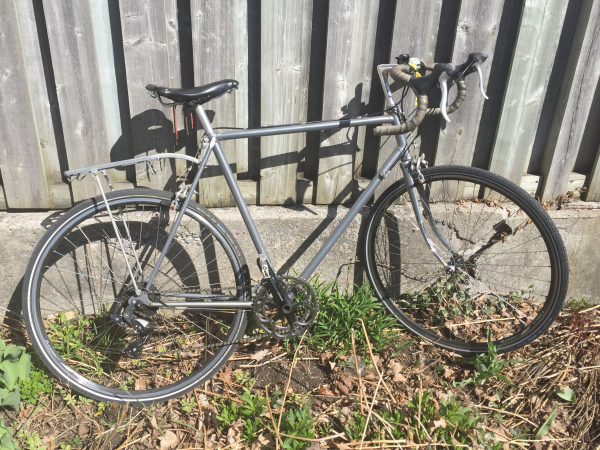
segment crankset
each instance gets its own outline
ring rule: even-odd
[[[273,337],[284,339],[302,335],[312,324],[316,316],[318,308],[317,296],[309,284],[302,279],[290,276],[278,277],[278,279],[290,303],[282,306],[278,305],[269,286],[270,279],[263,279],[257,288],[254,300],[254,311],[256,319],[260,328]]]

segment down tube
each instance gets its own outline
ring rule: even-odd
[[[350,224],[374,193],[376,189],[389,172],[405,153],[407,148],[404,136],[400,136],[399,144],[381,168],[377,175],[372,180],[357,200],[332,234],[301,274],[301,279],[308,280],[313,273]]]

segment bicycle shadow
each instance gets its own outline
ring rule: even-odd
[[[354,177],[341,189],[327,207],[327,213],[326,217],[288,258],[278,270],[278,274],[282,275],[290,272],[296,264],[339,216],[341,205],[351,205],[360,195]],[[353,175],[360,171],[360,167],[356,167],[356,156],[359,151],[365,151],[359,146],[360,127],[351,127],[319,132],[317,163],[326,158],[333,158],[352,155],[352,162],[345,162],[353,167]],[[364,233],[362,225],[364,217],[368,214],[369,209],[366,205],[358,214],[360,218],[359,236],[356,245],[355,259],[341,265],[337,271],[336,280],[340,279],[343,272],[347,272],[350,266],[354,266],[352,285],[360,287],[364,281],[362,260],[359,254],[361,237]],[[354,97],[345,105],[341,108],[342,116],[338,120],[345,120],[365,113],[367,106],[361,99],[363,86],[360,82],[355,88]],[[299,200],[304,198],[310,183],[297,183],[297,204],[293,206],[282,205],[288,208],[308,211],[316,215],[310,208],[301,204]],[[310,157],[310,150],[307,146],[298,152],[299,159],[304,162],[305,167],[299,167],[299,172],[306,171]],[[316,175],[311,177],[317,179],[329,172],[339,169],[340,164],[323,171],[319,170]],[[261,158],[261,167],[270,167],[270,161]],[[318,190],[314,187],[312,201],[316,203]],[[345,133],[346,138],[340,138],[339,133]],[[333,142],[327,146],[327,141]]]
[[[115,162],[127,159],[158,154],[171,153],[184,153],[189,156],[195,156],[197,148],[196,130],[193,126],[189,114],[181,115],[181,109],[177,110],[178,122],[177,136],[175,133],[174,122],[165,115],[173,112],[156,109],[150,109],[133,116],[129,121],[128,130],[124,131],[112,147],[110,151],[110,161]],[[116,170],[124,173],[124,178],[135,186],[148,186],[172,192],[176,187],[177,180],[182,171],[179,162],[173,159],[166,159],[143,166],[142,164],[117,167]],[[215,115],[214,111],[206,110],[208,117],[212,121]],[[208,172],[205,176],[212,176]]]

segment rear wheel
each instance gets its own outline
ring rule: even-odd
[[[203,295],[202,301],[248,300],[249,277],[246,263],[237,243],[224,226],[209,212],[191,201],[169,249],[163,248],[176,216],[170,209],[171,197],[169,193],[150,190],[126,190],[108,194],[107,199],[118,229],[117,235],[101,197],[84,202],[66,213],[47,233],[34,252],[24,279],[24,315],[29,336],[39,356],[56,376],[84,395],[103,401],[135,402],[148,403],[163,401],[179,396],[209,379],[229,358],[244,333],[247,319],[245,310],[231,309],[186,308],[184,304]],[[136,295],[128,264],[140,291],[153,303],[178,301],[184,305],[175,309],[139,304],[126,310]],[[151,289],[143,290],[161,252],[166,255]],[[122,239],[127,258],[123,256],[118,236]],[[196,294],[193,299],[185,294]]]
[[[444,267],[426,243],[415,219],[405,183],[401,180],[389,188],[379,199],[368,218],[364,250],[367,275],[378,297],[406,328],[441,347],[464,354],[486,352],[488,331],[502,352],[513,350],[527,344],[545,332],[561,310],[566,294],[568,282],[568,265],[565,248],[557,229],[546,212],[535,199],[515,184],[496,175],[480,169],[456,166],[442,166],[424,170],[423,196],[419,194],[422,212],[429,203],[432,221],[424,213],[425,231],[435,251],[450,268]]]

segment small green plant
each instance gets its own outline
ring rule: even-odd
[[[37,432],[33,431],[33,432],[22,431],[17,438],[21,439],[21,443],[25,446],[26,449],[31,450],[46,450],[48,446],[42,445],[42,441]]]
[[[0,340],[0,370],[2,373],[0,376],[0,406],[15,408],[15,410],[19,408],[20,400],[20,390],[19,381],[25,381],[29,375],[31,363],[31,356],[25,352],[25,347],[13,345],[8,345],[2,340]]]
[[[246,372],[240,369],[233,371],[233,375],[237,383],[241,385],[242,387],[250,389],[253,387],[256,382],[256,379],[251,377],[250,372]]]
[[[16,442],[14,441],[13,436],[12,429],[5,425],[3,421],[0,418],[0,448],[4,450],[18,450],[19,448]]]
[[[393,343],[396,333],[397,323],[393,317],[386,314],[382,303],[373,296],[369,286],[365,284],[352,295],[340,292],[335,284],[329,284],[324,286],[317,286],[315,290],[319,298],[319,315],[313,325],[311,338],[306,341],[309,346],[320,351],[334,351],[338,353],[336,357],[348,352],[352,347],[351,338],[352,330],[355,330],[355,344],[357,348],[366,348],[367,344],[360,320],[364,322],[367,332],[369,341],[376,352]]]
[[[239,406],[232,402],[225,402],[217,404],[218,412],[217,419],[223,424],[221,429],[225,429],[241,418],[243,425],[241,436],[244,442],[249,443],[257,438],[260,430],[272,429],[272,423],[270,418],[266,416],[267,410],[267,399],[261,395],[257,395],[244,388],[244,392],[239,396],[243,403]],[[286,399],[285,408],[280,408],[284,398],[281,392],[277,391],[270,394],[270,400],[276,424],[279,420],[277,411],[282,410],[281,425],[280,432],[287,435],[311,439],[315,437],[315,425],[317,421],[313,419],[310,410],[311,403],[304,398],[293,395]],[[288,449],[303,449],[309,446],[309,442],[287,437],[282,442],[281,448]]]
[[[539,429],[535,436],[535,439],[540,439],[540,438],[548,433],[554,420],[555,420],[557,413],[557,406],[555,406],[547,419],[542,425]]]
[[[290,403],[286,402],[287,407],[283,413],[280,432],[292,436],[309,439],[314,439],[315,435],[315,424],[317,420],[313,419],[310,410],[311,403],[303,399],[300,406],[298,403],[298,397],[293,397]],[[287,437],[283,439],[282,448],[289,449],[304,449],[308,447],[311,442],[293,439],[293,438]]]
[[[227,428],[240,417],[240,412],[235,403],[236,402],[223,402],[217,405],[218,413],[216,417],[222,424],[222,429]]]
[[[180,401],[182,410],[189,414],[190,413],[191,413],[195,405],[195,403],[194,399],[190,398],[182,398]]]
[[[564,400],[569,402],[571,403],[575,403],[576,401],[576,396],[575,392],[571,389],[567,387],[563,388],[557,386],[556,391],[557,396]]]
[[[79,448],[79,447],[81,443],[81,438],[79,437],[75,437],[75,438],[68,442],[60,445],[59,449],[62,450],[71,450],[74,448]]]
[[[487,334],[488,346],[487,354],[481,354],[474,357],[464,358],[461,360],[468,364],[472,364],[474,368],[473,376],[461,382],[452,382],[455,387],[466,385],[471,383],[477,386],[484,383],[486,379],[496,377],[502,380],[512,387],[516,387],[509,379],[500,372],[505,365],[515,363],[527,363],[526,361],[516,360],[507,360],[503,361],[498,359],[497,349],[492,341],[491,332],[488,328]]]
[[[565,309],[569,309],[579,311],[591,308],[595,306],[597,306],[596,305],[584,299],[578,299],[580,300],[572,299],[565,302]]]
[[[344,427],[346,434],[350,440],[361,440],[364,430],[367,425],[366,420],[366,416],[360,413],[356,412],[353,413],[353,417],[349,419],[347,423]]]
[[[40,395],[49,394],[53,393],[53,385],[51,381],[44,371],[32,368],[29,373],[29,376],[24,380],[20,379],[19,382],[21,398],[24,401],[28,404],[35,404],[40,400]]]

